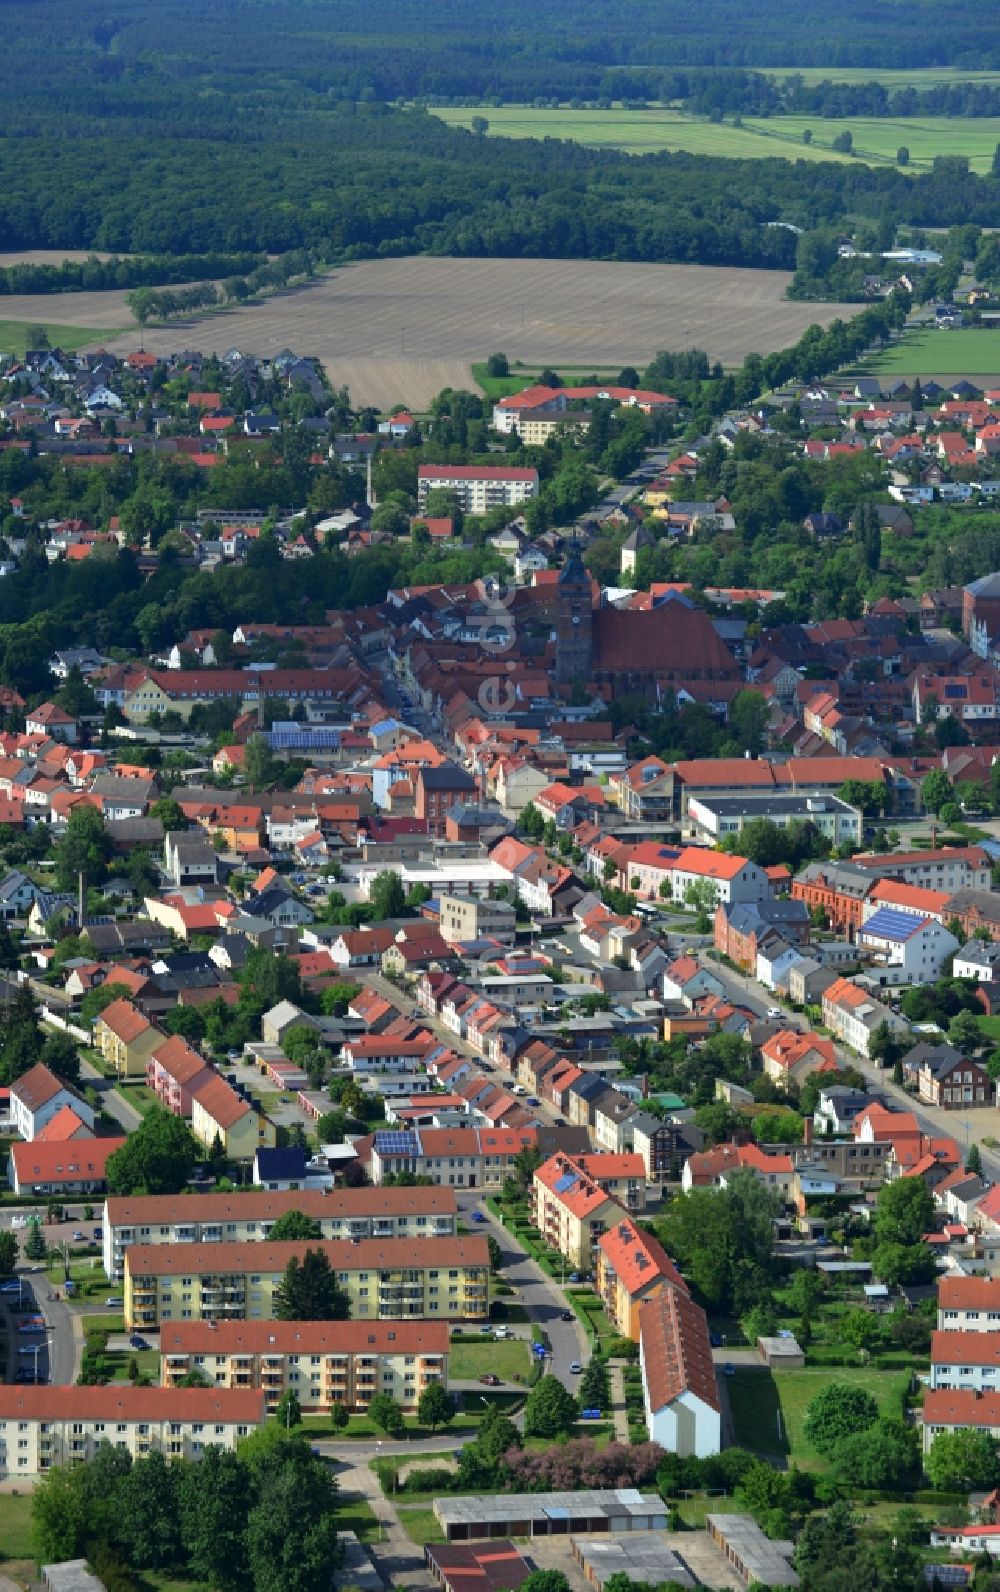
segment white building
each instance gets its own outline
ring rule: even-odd
[[[10,1112],[15,1132],[23,1139],[30,1142],[38,1136],[42,1130],[63,1108],[68,1107],[88,1130],[94,1130],[94,1112],[87,1102],[61,1081],[43,1064],[39,1063],[15,1081],[11,1087],[10,1100]]]
[[[930,1375],[931,1389],[968,1389],[994,1392],[1000,1387],[1000,1332],[935,1331],[932,1335]]]
[[[931,917],[916,917],[912,912],[884,906],[867,919],[858,930],[857,943],[872,953],[876,962],[885,968],[897,970],[897,977],[890,981],[920,984],[934,981],[941,975],[946,961],[960,949],[958,940],[941,924]]]
[[[651,1440],[683,1457],[705,1457],[719,1452],[722,1445],[720,1400],[705,1313],[678,1287],[667,1287],[642,1308],[640,1315],[640,1358],[647,1429]]]
[[[418,507],[422,513],[430,492],[439,488],[454,493],[464,513],[481,515],[496,507],[509,507],[526,502],[538,494],[538,471],[532,468],[497,466],[464,466],[427,464],[418,467]]]
[[[986,941],[972,939],[956,953],[953,966],[953,976],[957,978],[967,978],[974,979],[981,983],[990,983],[997,980],[1000,969],[1000,942]]]

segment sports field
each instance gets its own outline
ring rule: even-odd
[[[844,162],[855,158],[873,164],[895,164],[897,150],[904,145],[910,152],[909,170],[928,170],[935,156],[968,155],[973,170],[988,172],[1000,137],[1000,118],[903,118],[887,119],[855,117],[829,121],[817,116],[779,116],[744,120],[742,126],[714,123],[667,108],[636,110],[539,109],[519,106],[438,108],[433,112],[450,125],[470,128],[473,117],[482,116],[489,122],[489,136],[532,138],[560,138],[634,154],[668,151],[732,158],[778,158]],[[852,134],[854,154],[848,156],[832,149],[833,140],[847,130]],[[811,143],[802,142],[805,131],[811,132]]]
[[[1000,327],[993,329],[965,329],[950,331],[932,328],[909,332],[896,343],[864,362],[863,371],[868,374],[932,377],[966,377],[995,376],[1000,380]]]

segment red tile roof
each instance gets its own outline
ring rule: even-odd
[[[651,1409],[661,1411],[688,1390],[715,1411],[721,1409],[706,1316],[687,1294],[676,1288],[666,1288],[641,1308],[640,1317],[641,1350]]]

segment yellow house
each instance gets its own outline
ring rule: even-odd
[[[667,518],[669,506],[673,493],[673,487],[657,484],[647,488],[642,495],[642,503],[652,514],[654,518]]]
[[[269,1118],[260,1114],[221,1076],[215,1074],[208,1078],[193,1096],[191,1126],[195,1137],[210,1150],[219,1139],[229,1160],[252,1160],[258,1148],[276,1146],[276,1128]]]
[[[164,689],[152,677],[144,677],[136,687],[125,695],[122,710],[125,718],[130,723],[147,721],[153,714],[167,712],[173,710],[181,713],[184,718],[188,717],[194,705],[193,702],[173,702]]]
[[[120,998],[108,1005],[95,1021],[93,1033],[94,1045],[106,1062],[112,1065],[119,1077],[145,1077],[148,1063],[154,1051],[164,1043],[166,1036],[158,1029],[128,1000]]]
[[[198,1371],[217,1387],[262,1389],[271,1414],[286,1389],[294,1389],[304,1411],[327,1413],[333,1404],[342,1404],[354,1413],[363,1413],[374,1395],[387,1393],[406,1410],[414,1410],[424,1389],[434,1382],[447,1389],[450,1340],[447,1321],[235,1321],[179,1321],[164,1325],[160,1340],[162,1386],[176,1388],[191,1371]]]
[[[489,1319],[489,1254],[487,1238],[477,1235],[465,1237],[388,1239],[190,1243],[130,1246],[124,1254],[124,1314],[128,1328],[154,1327],[177,1320],[274,1320],[275,1296],[289,1261],[315,1249],[325,1255],[349,1297],[351,1319]]]
[[[606,1312],[620,1335],[639,1342],[641,1308],[665,1286],[670,1285],[687,1292],[687,1286],[671,1260],[657,1240],[637,1227],[631,1220],[624,1219],[602,1235],[596,1250],[595,1286],[604,1303]]]

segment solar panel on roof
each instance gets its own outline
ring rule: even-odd
[[[555,1191],[561,1193],[565,1192],[573,1187],[576,1182],[576,1177],[571,1174],[565,1174],[556,1181],[554,1188]]]
[[[885,939],[900,940],[908,938],[918,927],[921,920],[913,914],[889,907],[882,907],[871,916],[862,926],[862,932],[867,935],[871,934]]]

